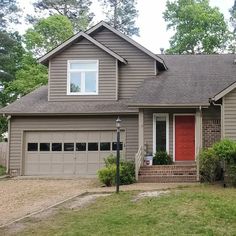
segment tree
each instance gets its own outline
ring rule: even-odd
[[[43,85],[47,84],[48,80],[48,78],[47,67],[41,64],[37,63],[37,60],[33,57],[31,53],[26,53],[23,58],[22,61],[22,67],[16,73],[16,79],[9,83],[5,91],[6,91],[7,94],[11,94],[11,100],[14,100],[13,101],[19,97],[23,96]]]
[[[231,16],[230,18],[230,22],[233,28],[233,30],[230,35],[231,39],[228,47],[228,51],[232,53],[236,53],[236,0],[235,1],[233,6],[230,10],[230,14]]]
[[[9,23],[18,23],[19,21],[19,14],[20,9],[18,5],[16,0],[0,0],[0,29],[6,28]]]
[[[108,23],[116,29],[120,31],[129,36],[135,35],[139,36],[139,29],[135,24],[135,20],[138,16],[138,12],[136,8],[137,2],[136,0],[99,0],[101,3],[104,9]]]
[[[94,16],[94,14],[90,12],[90,7],[93,1],[89,0],[38,0],[34,3],[33,3],[35,10],[43,11],[49,13],[49,15],[60,14],[58,15],[66,16],[72,23],[73,27],[75,31],[83,30],[87,29],[89,24],[92,20]],[[32,22],[32,17],[31,20]]]
[[[233,32],[236,33],[236,0],[235,1],[233,6],[230,10],[230,12],[231,18],[230,16],[230,21],[233,27]]]
[[[31,28],[27,30],[25,36],[24,34],[25,40],[26,48],[30,51],[36,56],[41,56],[55,47],[73,35],[73,28],[72,24],[69,19],[65,16],[60,15],[56,14],[58,15],[52,15],[45,19],[42,19]]]
[[[11,34],[4,32],[0,31],[0,88],[1,86],[0,95],[0,107],[6,105],[9,101],[9,96],[5,93],[5,89],[8,84],[9,83],[15,79],[16,74],[17,70],[21,68],[21,61],[23,56],[24,50],[21,44],[21,37],[16,33],[11,33]]]
[[[170,40],[170,45],[171,47],[168,51],[168,53],[179,54],[187,54],[204,53],[208,54],[215,53],[219,50],[224,50],[225,46],[224,44],[228,41],[228,31],[226,22],[225,22],[223,14],[219,12],[219,9],[215,7],[211,7],[209,4],[209,0],[176,0],[174,1],[167,1],[166,8],[165,12],[163,14],[165,21],[168,22],[167,29],[171,29],[175,30],[175,34]]]

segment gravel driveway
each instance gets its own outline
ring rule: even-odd
[[[96,180],[92,179],[72,179],[68,180],[40,179],[11,179],[7,180],[0,180],[0,225],[2,225],[31,213],[52,205],[56,203],[65,199],[84,192],[97,186]]]

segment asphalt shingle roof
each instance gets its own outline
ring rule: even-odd
[[[146,79],[137,91],[130,101],[130,104],[139,105],[137,104],[162,105],[171,105],[186,104],[190,105],[195,104],[209,104],[209,99],[224,89],[231,84],[236,81],[236,64],[234,64],[235,55],[231,54],[224,55],[160,55],[166,63],[168,70],[163,72],[155,78]]]
[[[130,100],[112,101],[90,101],[86,102],[70,101],[48,101],[48,86],[43,86],[38,89],[0,110],[0,113],[13,114],[30,114],[35,115],[52,114],[97,114],[138,113],[137,109],[131,108],[131,106],[152,105],[160,106],[195,105],[209,105],[209,99],[236,81],[236,64],[233,63],[236,56],[232,54],[226,55],[160,55],[166,63],[169,69],[165,71],[153,78],[149,78],[145,79],[142,85],[138,89],[136,93]]]
[[[14,102],[6,107],[1,109],[0,113],[11,114],[30,114],[35,115],[52,114],[60,114],[64,115],[73,114],[103,114],[110,113],[108,114],[115,113],[113,114],[122,113],[138,113],[138,110],[133,108],[128,108],[127,101],[93,101],[83,102],[85,101],[80,102],[76,101],[48,101],[48,86],[43,86]]]

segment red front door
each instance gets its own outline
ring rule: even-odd
[[[194,161],[195,159],[195,116],[187,115],[175,116],[175,161]]]

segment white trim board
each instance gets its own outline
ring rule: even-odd
[[[166,71],[168,68],[165,63],[163,59],[147,49],[131,38],[120,32],[106,23],[107,22],[102,21],[100,22],[86,31],[86,34],[90,34],[97,30],[99,28],[103,26],[104,27],[111,31],[122,38],[148,55],[157,61],[162,64]]]
[[[196,147],[196,137],[197,139],[196,135],[197,131],[196,133],[196,114],[194,113],[174,113],[173,116],[173,160],[175,163],[175,117],[178,116],[194,116],[195,118],[195,162],[196,160],[196,156],[197,152]]]
[[[64,49],[69,45],[73,43],[76,40],[81,37],[83,37],[90,41],[90,42],[94,44],[109,54],[114,57],[118,60],[125,64],[127,64],[127,61],[122,57],[99,42],[87,34],[83,32],[79,32],[55,48],[50,51],[46,54],[40,58],[38,60],[39,63],[46,64],[50,58],[54,56],[54,54],[55,54]]]
[[[169,155],[169,113],[153,113],[153,156],[156,152],[156,118],[158,117],[162,117],[166,118],[166,151]]]
[[[233,90],[236,88],[236,82],[233,83],[223,90],[217,94],[212,98],[212,100],[217,101]]]

